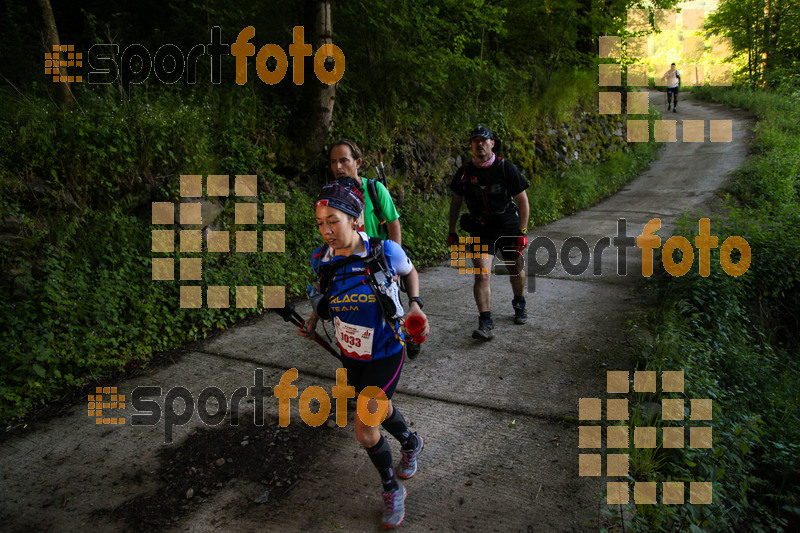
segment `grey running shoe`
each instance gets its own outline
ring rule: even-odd
[[[382,522],[383,529],[390,529],[397,528],[403,522],[405,509],[404,504],[406,494],[406,490],[403,485],[398,482],[398,489],[390,491],[383,492],[382,495],[384,502],[384,512]]]
[[[527,314],[525,306],[526,306],[525,302],[512,302],[512,306],[515,313],[514,324],[525,324],[527,321]]]
[[[423,449],[424,445],[423,439],[415,432],[414,434],[417,441],[417,446],[412,450],[408,451],[401,449],[401,460],[397,468],[396,472],[398,476],[403,479],[410,479],[417,473],[417,457]]]
[[[494,338],[493,327],[493,323],[490,317],[489,319],[479,319],[479,325],[478,329],[474,330],[472,334],[472,338],[476,339],[485,340],[489,340]]]

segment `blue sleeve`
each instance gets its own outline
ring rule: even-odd
[[[390,269],[396,274],[400,276],[404,276],[410,273],[413,267],[413,265],[406,254],[402,247],[392,240],[383,240],[384,252]]]

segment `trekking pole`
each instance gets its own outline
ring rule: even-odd
[[[379,168],[376,164],[375,169],[375,171],[379,182],[383,183],[385,185],[383,186],[388,186],[386,176],[385,169],[383,161],[380,161],[380,166]]]
[[[302,329],[305,327],[305,321],[294,308],[293,304],[288,303],[282,308],[278,309],[277,307],[274,311],[287,322],[290,322],[294,325]],[[341,359],[338,353],[332,348],[328,342],[316,335],[315,335],[313,339],[318,344],[338,359]]]

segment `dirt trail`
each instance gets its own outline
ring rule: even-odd
[[[568,276],[561,267],[536,282],[534,294],[528,294],[529,324],[514,326],[509,282],[500,276],[493,280],[496,339],[486,344],[469,338],[478,321],[469,278],[446,266],[426,270],[422,276],[422,294],[433,329],[419,358],[405,366],[395,402],[411,424],[427,439],[418,476],[406,484],[408,491],[405,531],[590,531],[598,528],[586,515],[605,506],[598,498],[605,479],[578,477],[577,406],[579,397],[603,397],[606,370],[629,368],[624,320],[645,304],[639,285],[640,257],[637,247],[627,252],[627,278],[616,275],[616,248],[610,247],[602,254],[602,275]],[[96,426],[81,402],[62,416],[18,430],[0,441],[0,523],[4,531],[136,529],[121,509],[142,495],[159,494],[165,465],[179,445],[202,425],[196,411],[190,423],[175,428],[174,444],[164,445],[164,422],[152,427]],[[243,459],[284,453],[287,462],[300,446],[311,458],[288,492],[274,480],[234,479],[192,489],[197,495],[186,501],[182,485],[171,488],[182,500],[168,529],[176,531],[377,531],[381,509],[377,475],[355,440],[351,420],[346,428],[319,427],[317,437],[301,443],[278,437],[270,434],[271,446],[253,436],[248,443],[212,449],[198,469],[212,471],[214,458]],[[704,120],[708,140],[708,120],[733,120],[733,143],[669,143],[650,168],[616,195],[589,209],[534,231],[553,240],[559,251],[566,238],[579,235],[592,247],[601,237],[617,235],[617,219],[627,219],[627,235],[638,236],[648,219],[661,218],[668,237],[672,221],[684,211],[702,209],[726,178],[745,159],[751,120],[745,113],[720,106],[696,103],[683,96],[679,113],[664,117],[678,120],[678,140],[682,139],[681,119]],[[301,339],[272,312],[250,324],[234,328],[207,342],[175,364],[148,375],[116,384],[127,398],[137,386],[186,387],[197,398],[203,387],[217,386],[229,397],[236,388],[253,385],[253,369],[264,368],[264,382],[273,387],[287,368],[299,369],[298,390],[317,384],[330,392],[336,361],[315,346]],[[258,506],[252,500],[271,489],[274,501]],[[267,413],[277,414],[277,400],[269,394],[265,401]],[[292,425],[301,424],[294,400]],[[225,420],[218,431],[234,431]]]

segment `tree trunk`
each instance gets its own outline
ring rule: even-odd
[[[49,0],[38,0],[38,2],[42,17],[42,23],[41,27],[44,38],[46,49],[48,54],[52,54],[53,61],[59,61],[53,65],[58,65],[60,81],[54,81],[55,97],[56,101],[61,105],[70,105],[74,103],[75,99],[68,82],[67,68],[59,63],[61,59],[66,60],[68,56],[60,51],[56,52],[56,47],[60,47],[60,41],[52,9]]]
[[[770,27],[770,33],[769,37],[770,41],[770,48],[772,52],[770,56],[770,64],[767,66],[771,69],[778,67],[780,65],[783,54],[780,45],[781,28],[783,8],[782,2],[775,0],[772,5]]]
[[[313,71],[313,56],[306,59],[306,71],[303,88],[303,103],[296,113],[293,131],[296,142],[301,170],[306,171],[318,162],[323,150],[332,126],[332,116],[335,100],[336,84],[329,85],[321,82]],[[323,44],[332,44],[331,0],[306,0],[304,18],[307,43],[311,44],[314,54]]]
[[[578,20],[576,49],[582,55],[581,62],[586,63],[596,56],[597,40],[598,30],[592,27],[592,0],[578,0],[577,10]],[[600,35],[604,34],[601,31]]]
[[[762,81],[766,78],[771,52],[771,41],[770,37],[771,33],[770,29],[772,13],[771,4],[771,0],[766,0],[764,12],[762,43],[762,52],[761,75]]]
[[[748,56],[748,79],[753,80],[754,45],[752,36],[751,32],[752,26],[750,18],[750,14],[748,10],[746,13],[746,23],[745,27],[746,29]]]

